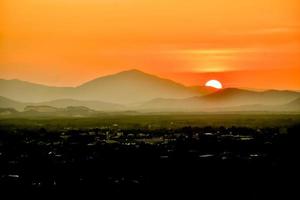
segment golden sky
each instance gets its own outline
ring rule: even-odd
[[[219,79],[227,87],[267,88],[284,89],[300,89],[300,0],[120,0],[1,0],[0,5],[0,78],[11,79],[15,78],[44,84],[64,86],[74,86],[100,76],[134,68],[168,78],[187,85],[203,85],[207,79]]]

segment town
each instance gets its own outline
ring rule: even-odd
[[[55,130],[49,130],[45,128],[2,130],[0,137],[0,180],[1,190],[39,191],[46,192],[65,191],[79,189],[76,191],[94,191],[111,192],[120,191],[124,192],[145,191],[150,188],[156,191],[170,191],[176,188],[183,190],[187,188],[196,188],[204,194],[208,194],[217,188],[228,193],[232,188],[240,194],[251,191],[250,197],[263,194],[258,188],[263,189],[265,195],[275,194],[273,189],[282,185],[281,176],[288,171],[292,172],[293,162],[297,161],[296,151],[299,139],[299,126],[281,128],[275,127],[271,128],[225,127],[192,127],[151,129],[151,127],[143,128],[131,128],[122,129],[117,123],[107,126],[88,128],[83,129],[67,127]],[[230,197],[237,192],[230,192]],[[251,185],[253,180],[257,185]]]

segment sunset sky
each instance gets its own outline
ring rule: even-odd
[[[135,68],[188,85],[203,85],[208,79],[216,79],[221,81],[225,87],[292,89],[300,90],[300,0],[294,0],[1,0],[0,5],[0,78],[11,79],[15,78],[38,83],[60,86],[75,86],[97,77]]]

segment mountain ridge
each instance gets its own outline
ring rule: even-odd
[[[199,111],[216,110],[226,108],[226,109],[231,108],[237,109],[240,106],[244,108],[243,106],[251,106],[254,108],[256,107],[252,105],[260,105],[264,110],[264,106],[267,110],[271,110],[267,106],[272,106],[273,109],[279,106],[283,109],[285,104],[295,101],[295,104],[297,104],[296,100],[300,97],[300,93],[292,91],[284,91],[276,90],[271,92],[267,91],[258,92],[245,90],[234,88],[227,88],[205,96],[199,97],[193,97],[182,99],[168,99],[160,98],[151,100],[140,105],[140,108],[147,110],[152,110],[150,109],[169,111],[176,110]]]
[[[83,101],[72,99],[61,99],[50,101],[33,103],[16,101],[5,97],[0,96],[0,108],[13,108],[19,111],[23,111],[26,107],[31,106],[47,106],[61,108],[72,107],[78,107],[82,106],[87,107],[91,109],[97,110],[108,111],[116,111],[120,110],[125,109],[123,105],[115,104],[106,102],[98,101]]]
[[[237,88],[226,88],[218,90],[201,86],[188,87],[176,82],[143,72],[139,70],[133,69],[97,78],[86,82],[76,87],[55,87],[42,85],[19,80],[8,80],[0,79],[0,107],[3,108],[11,107],[17,110],[22,110],[27,106],[40,106],[45,105],[57,107],[78,106],[84,106],[94,110],[113,111],[124,110],[128,109],[133,110],[175,110],[201,111],[215,108],[225,108],[254,105],[276,106],[287,104],[300,97],[300,92],[285,90],[275,90],[273,89],[261,91],[255,91]]]
[[[67,98],[81,100],[94,100],[122,104],[131,103],[150,100],[158,97],[169,98],[183,98],[200,95],[198,92],[191,90],[187,87],[171,80],[165,79],[137,70],[129,70],[114,74],[96,78],[80,85],[76,87],[54,87],[17,80],[0,80],[0,96],[6,97],[12,99],[25,102],[35,102],[50,101],[58,99],[65,99]]]

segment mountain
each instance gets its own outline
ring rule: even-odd
[[[32,105],[38,106],[39,105],[44,105],[51,106],[59,108],[74,107],[86,107],[94,110],[105,111],[115,111],[125,109],[125,107],[119,104],[116,104],[99,101],[83,101],[71,99],[59,99],[57,100],[50,101],[46,102],[43,102],[31,104]]]
[[[60,99],[63,97],[72,96],[74,93],[74,88],[68,87],[54,87],[42,85],[14,79],[15,80],[6,80],[0,79],[0,96],[1,96],[19,101],[24,102],[36,102],[47,101],[51,100]]]
[[[0,108],[12,108],[20,111],[24,109],[26,105],[26,104],[16,101],[0,96]]]
[[[32,108],[36,109],[37,107],[41,108],[45,107],[47,111],[50,107],[60,108],[75,107],[86,107],[90,109],[101,111],[116,111],[123,110],[126,108],[123,106],[118,104],[114,104],[100,101],[83,101],[71,99],[60,99],[52,101],[43,102],[35,103],[24,103],[16,101],[3,97],[0,96],[0,108],[11,108],[15,109],[19,111],[23,111],[25,108],[25,111]]]
[[[227,88],[208,95],[200,97],[196,97],[181,99],[170,99],[160,98],[145,102],[136,107],[136,110],[153,111],[182,111],[186,112],[213,111],[244,111],[265,110],[270,111],[283,110],[287,110],[292,111],[291,107],[296,108],[299,102],[297,101],[300,97],[300,93],[291,91],[287,91],[271,90],[259,92],[238,89],[232,88]]]
[[[108,102],[118,103],[125,104],[145,101],[157,98],[185,98],[199,95],[199,93],[195,91],[191,90],[187,87],[167,79],[163,79],[137,70],[129,70],[112,75],[99,78],[86,83],[76,88],[76,89],[80,95],[88,99],[95,99],[102,100]]]
[[[6,116],[15,115],[19,113],[19,112],[12,108],[0,108],[0,116]]]
[[[243,105],[231,107],[218,108],[217,110],[220,111],[241,111],[245,112],[251,111],[249,112],[258,111],[277,112],[300,112],[300,98],[297,98],[297,99],[285,104],[273,105],[255,104],[247,105]]]
[[[300,98],[298,98],[282,106],[284,108],[282,109],[289,110],[300,110]]]
[[[27,106],[24,108],[24,112],[33,112],[46,113],[50,113],[59,112],[60,110],[60,109],[55,107],[44,105],[42,106]]]
[[[134,108],[132,109],[136,110],[150,112],[154,112],[152,111],[159,112],[161,111],[166,112],[196,112],[203,111],[204,109],[201,100],[201,98],[195,97],[191,98],[181,99],[166,99],[162,98],[154,99],[150,101],[142,103],[143,104],[138,105]]]
[[[26,108],[25,106],[24,112],[16,113],[16,116],[22,116],[20,117],[29,116],[55,116],[74,117],[86,117],[94,115],[96,115],[98,112],[83,106],[71,106],[64,108],[60,108],[49,106],[27,106]]]
[[[101,101],[119,104],[125,104],[146,101],[157,98],[186,98],[200,95],[199,92],[167,79],[160,78],[137,70],[130,70],[102,77],[93,80],[76,87],[54,87],[31,83],[18,80],[0,80],[0,96],[24,102],[34,102],[32,103],[47,101],[51,101],[59,99],[72,99],[90,101]]]
[[[226,107],[244,105],[252,104],[273,105],[278,105],[287,103],[300,97],[300,93],[299,92],[280,90],[255,91],[244,90],[235,88],[225,88],[227,89],[220,90],[212,94],[206,96],[202,98],[202,100],[206,106],[213,107]]]
[[[147,112],[208,112],[247,111],[245,112],[254,111],[269,111],[267,112],[275,111],[300,112],[300,93],[289,91],[275,91],[275,90],[260,92],[256,92],[244,90],[229,88],[201,97],[194,97],[181,99],[163,98],[158,98],[137,104],[124,106],[120,105],[97,101],[82,101],[70,99],[64,99],[38,103],[23,103],[15,101],[2,97],[0,97],[0,108],[2,108],[3,113],[15,113],[10,110],[4,110],[9,108],[16,109],[20,111],[25,110],[25,112],[46,113],[60,113],[60,115],[66,115],[80,113],[82,113],[77,115],[88,115],[95,112],[93,110],[102,111],[122,111],[131,110]]]
[[[189,112],[229,110],[261,110],[282,109],[290,110],[298,105],[296,99],[300,98],[300,92],[278,90],[256,91],[234,88],[228,88],[220,90],[199,86],[187,87],[167,79],[160,78],[137,70],[129,70],[95,79],[85,83],[77,87],[53,87],[37,84],[16,80],[0,80],[0,108],[13,108],[21,112],[27,106],[48,106],[57,108],[76,107],[84,107],[95,110],[102,111],[122,111],[126,110],[147,111],[184,111]]]
[[[189,88],[194,91],[198,93],[200,93],[198,94],[202,96],[206,95],[211,94],[218,91],[218,89],[212,87],[202,86],[190,86]]]
[[[95,112],[95,111],[89,108],[82,106],[69,106],[65,108],[57,108],[57,107],[42,105],[44,106],[27,106],[24,108],[24,112],[31,112],[48,113],[60,112],[73,113],[83,112],[88,113]]]

